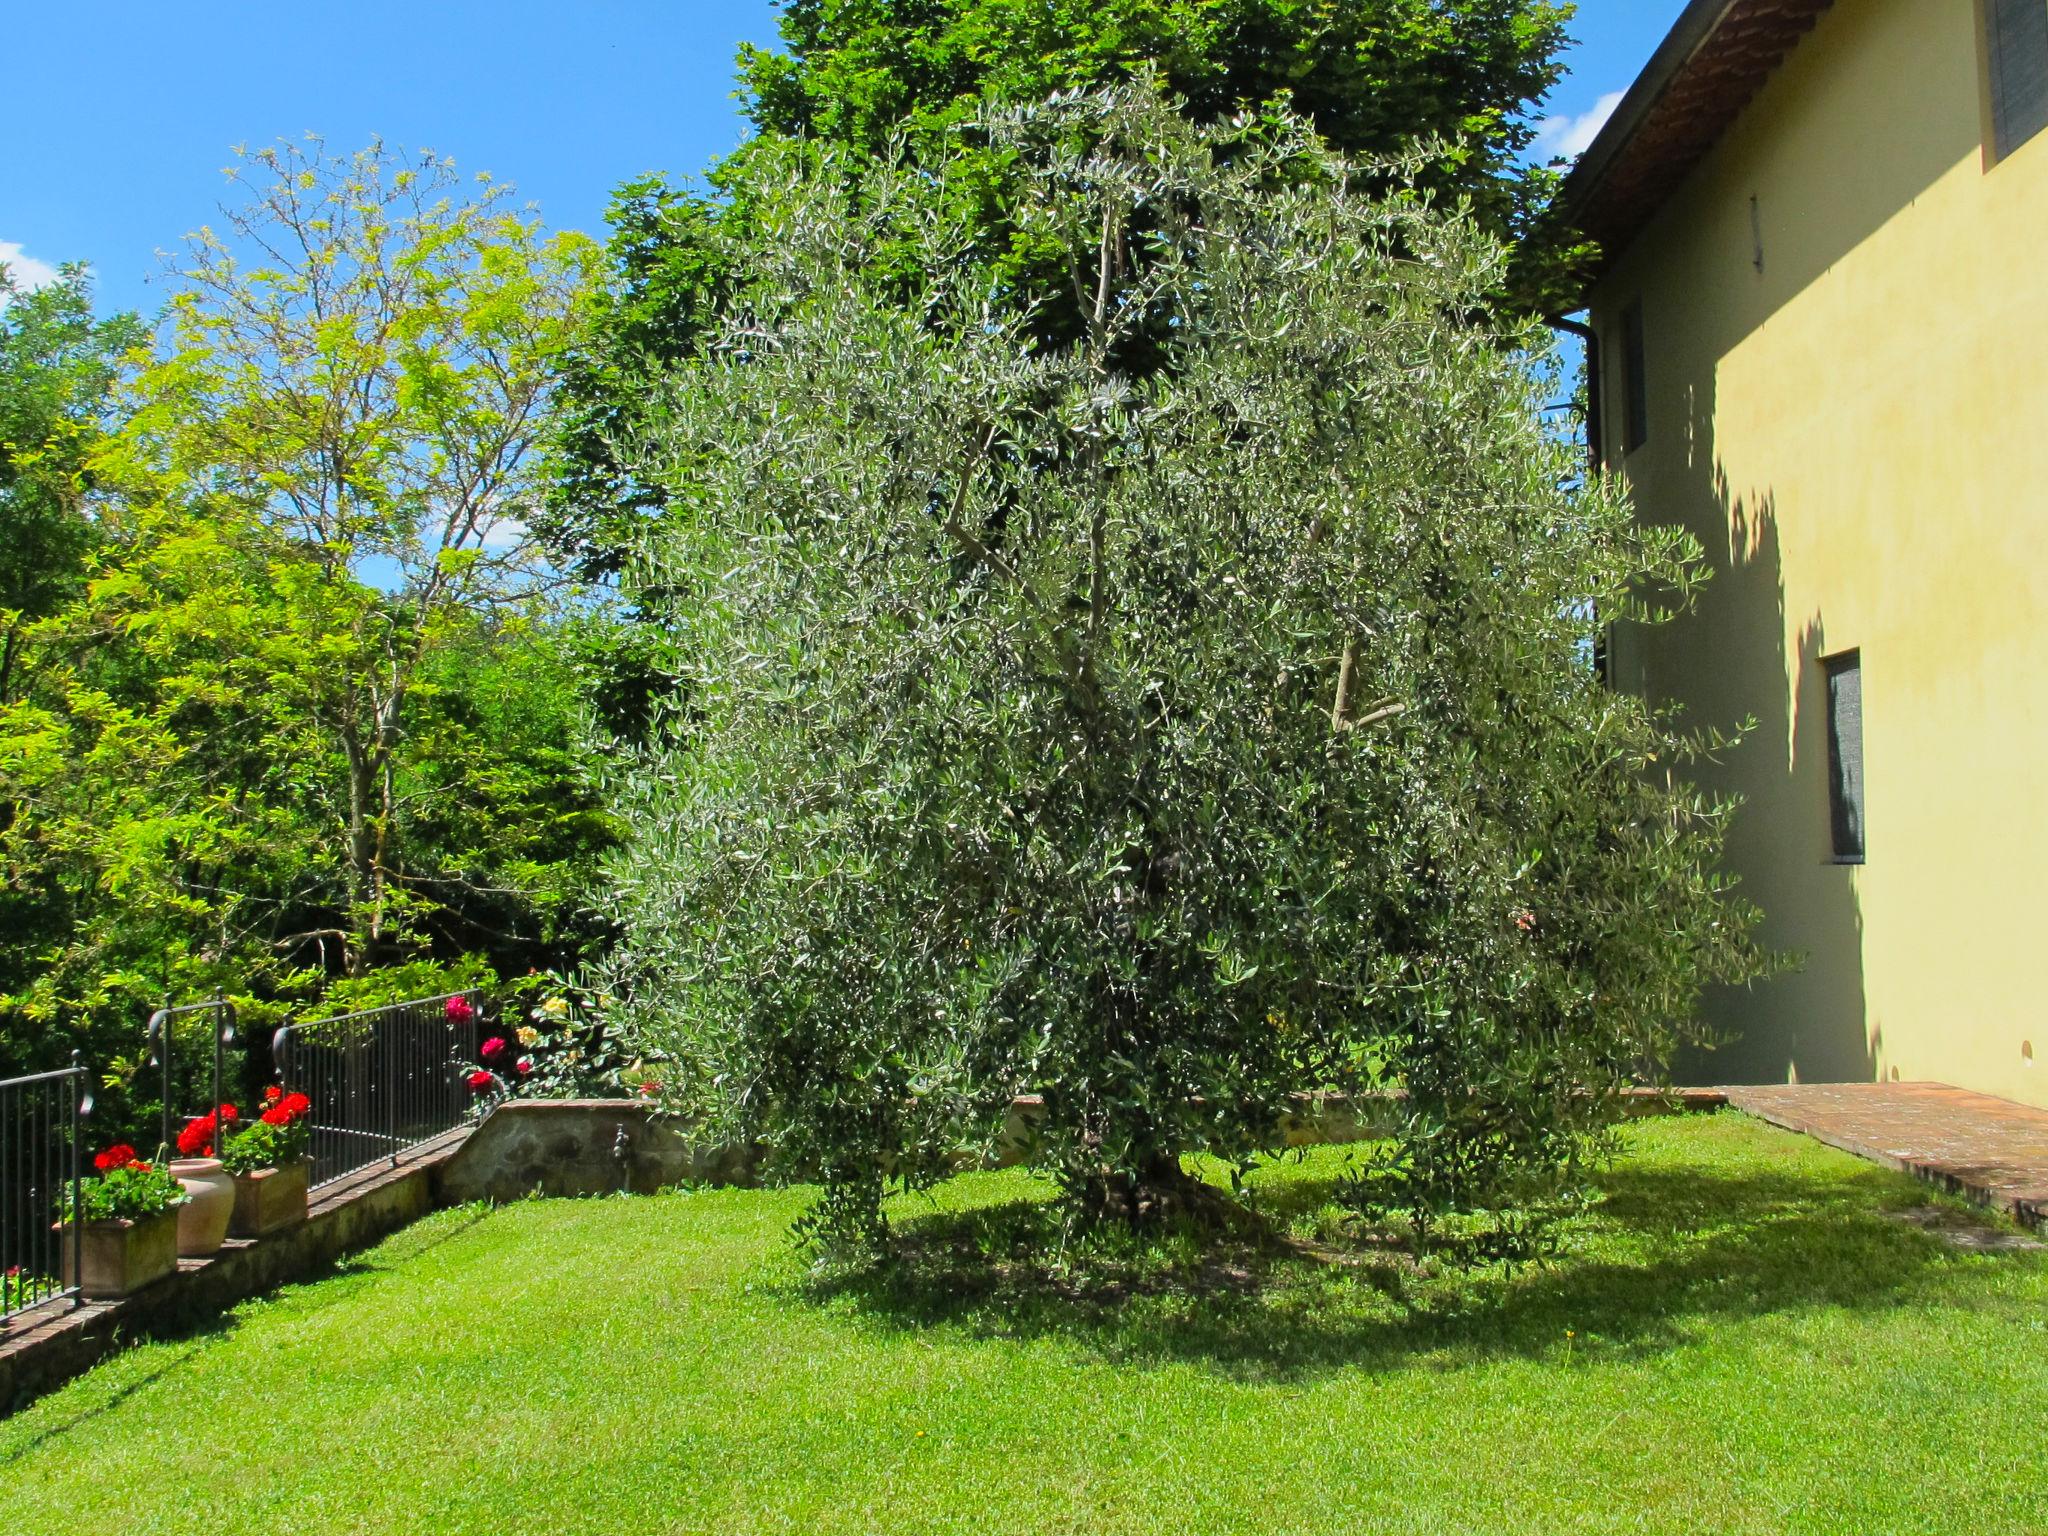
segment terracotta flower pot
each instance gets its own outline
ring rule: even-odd
[[[287,1167],[262,1169],[233,1175],[235,1193],[231,1229],[233,1236],[258,1238],[302,1222],[306,1218],[310,1162],[302,1160]]]
[[[177,1252],[179,1257],[202,1257],[216,1253],[224,1242],[235,1203],[234,1181],[217,1159],[211,1158],[172,1159],[166,1166],[185,1188],[187,1198],[180,1209],[177,1228]]]
[[[115,1300],[171,1273],[176,1267],[181,1206],[138,1221],[120,1220],[87,1223],[83,1229],[82,1286],[85,1297]],[[80,1229],[71,1223],[60,1224],[63,1240],[62,1277],[67,1283],[73,1272],[74,1248],[80,1241]]]

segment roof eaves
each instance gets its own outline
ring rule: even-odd
[[[1691,0],[1616,108],[1568,174],[1559,195],[1568,213],[1581,209],[1618,153],[1632,140],[1657,102],[1664,96],[1675,76],[1719,27],[1736,0]]]
[[[1691,0],[1599,134],[1567,176],[1558,197],[1567,220],[1603,247],[1602,266],[1627,246],[1675,188],[1731,126],[1762,84],[1834,0]]]

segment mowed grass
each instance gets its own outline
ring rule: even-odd
[[[824,1284],[809,1278],[785,1235],[804,1193],[720,1191],[441,1212],[327,1278],[243,1307],[210,1333],[136,1347],[0,1425],[0,1529],[13,1531],[566,1532],[1686,1532],[2048,1532],[2048,1263],[2041,1252],[1966,1253],[1885,1214],[1933,1199],[1922,1187],[1799,1138],[1724,1115],[1638,1125],[1563,1257],[1541,1269],[1456,1275],[1344,1245],[1325,1207],[1342,1150],[1263,1171],[1252,1186],[1275,1227],[1319,1240],[1234,1254],[1060,1255],[1039,1185],[1019,1174],[972,1175],[895,1210],[906,1256],[890,1279]]]

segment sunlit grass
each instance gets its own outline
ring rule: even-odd
[[[2048,1531],[2048,1264],[2041,1253],[1964,1254],[1884,1213],[1932,1199],[1920,1186],[1805,1141],[1726,1115],[1640,1125],[1556,1264],[1514,1273],[1437,1271],[1358,1244],[1326,1206],[1341,1150],[1262,1172],[1252,1188],[1279,1242],[1063,1248],[1038,1184],[1019,1174],[973,1175],[896,1208],[901,1260],[887,1275],[822,1281],[808,1274],[784,1235],[803,1193],[718,1191],[439,1213],[326,1279],[242,1308],[215,1332],[133,1349],[0,1426],[0,1528],[24,1531],[344,1531],[1551,1532]]]

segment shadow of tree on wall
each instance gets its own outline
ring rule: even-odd
[[[1688,775],[1703,788],[1742,800],[1731,826],[1725,863],[1741,882],[1740,893],[1765,913],[1760,938],[1791,961],[1787,972],[1746,987],[1709,989],[1701,1009],[1719,1044],[1682,1052],[1674,1069],[1679,1082],[1870,1081],[1876,1074],[1878,1041],[1869,1019],[1864,964],[1864,926],[1854,867],[1833,862],[1830,835],[1827,693],[1822,659],[1832,648],[1823,613],[1789,614],[1777,496],[1771,488],[1736,489],[1715,449],[1715,383],[1710,375],[1686,386],[1683,468],[1667,461],[1659,477],[1654,516],[1681,524],[1699,540],[1713,571],[1691,610],[1666,626],[1632,631],[1637,675],[1620,679],[1658,702],[1678,702],[1692,726],[1730,728],[1747,719],[1753,726],[1738,747],[1692,766]]]
[[[1057,1211],[1027,1199],[902,1222],[885,1267],[810,1283],[808,1291],[890,1329],[955,1328],[977,1338],[1059,1341],[1106,1360],[1138,1365],[1194,1364],[1241,1380],[1301,1380],[1338,1369],[1458,1368],[1500,1359],[1642,1358],[1686,1345],[1715,1323],[1815,1307],[1888,1308],[1910,1304],[1945,1259],[1937,1244],[1878,1213],[1883,1200],[1898,1194],[1889,1175],[1873,1167],[1818,1178],[1774,1171],[1621,1167],[1601,1180],[1605,1199],[1575,1226],[1571,1253],[1547,1266],[1518,1270],[1434,1270],[1367,1239],[1302,1245],[1281,1237],[1283,1217],[1329,1202],[1331,1181],[1291,1180],[1283,1204],[1265,1204],[1263,1240],[1242,1233],[1231,1243],[1166,1236],[1145,1245],[1061,1254]]]
[[[1730,837],[1729,863],[1743,875],[1745,894],[1765,910],[1764,940],[1791,955],[1795,969],[1751,989],[1718,989],[1706,1001],[1708,1020],[1731,1041],[1698,1063],[1723,1081],[1870,1081],[1878,1068],[1864,976],[1864,927],[1854,868],[1835,862],[1830,837],[1827,684],[1821,658],[1831,652],[1824,615],[1816,611],[1795,620],[1788,612],[1775,498],[1768,492],[1733,495],[1717,465],[1715,501],[1724,509],[1717,574],[1706,590],[1702,610],[1757,729],[1730,761],[1730,788],[1745,800]]]

